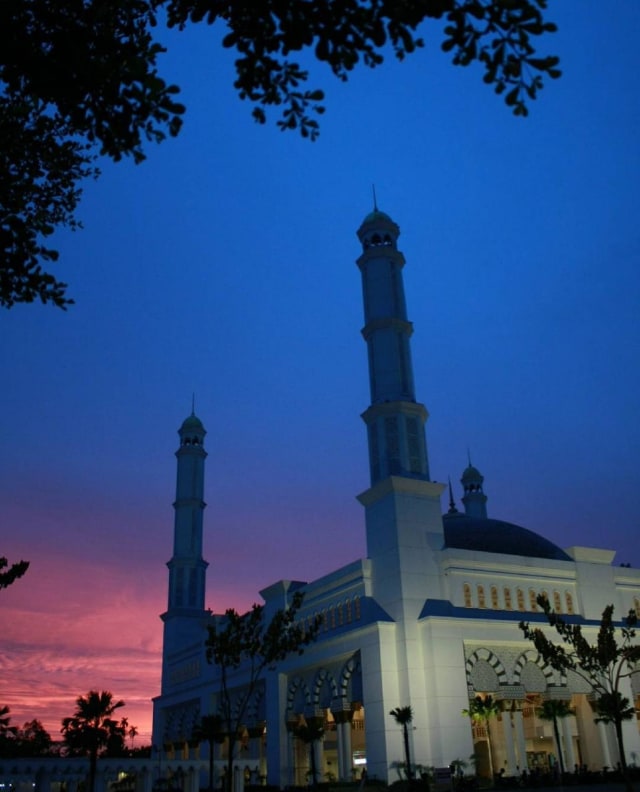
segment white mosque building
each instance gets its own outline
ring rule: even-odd
[[[604,606],[613,602],[617,616],[640,606],[640,571],[613,565],[614,551],[582,547],[563,549],[527,529],[488,516],[482,475],[470,464],[462,475],[464,511],[457,511],[450,491],[448,512],[442,514],[443,485],[431,480],[424,429],[428,412],[415,396],[410,345],[412,325],[407,316],[403,279],[404,257],[397,247],[399,228],[388,215],[374,208],[358,229],[365,319],[363,334],[368,350],[371,403],[362,416],[368,431],[370,487],[357,497],[365,510],[367,556],[312,582],[281,580],[260,592],[268,613],[287,606],[294,591],[304,591],[303,616],[321,616],[319,638],[300,656],[292,657],[267,673],[249,709],[236,766],[241,777],[281,787],[308,782],[309,748],[295,737],[295,727],[303,721],[324,724],[324,738],[315,745],[317,766],[322,779],[353,780],[366,765],[368,776],[393,781],[404,756],[402,733],[389,711],[412,706],[411,755],[415,763],[442,768],[476,754],[481,768],[516,776],[524,770],[546,770],[558,760],[552,725],[539,719],[538,708],[546,698],[570,702],[575,714],[560,721],[563,766],[613,767],[619,758],[613,728],[594,721],[589,688],[575,674],[562,675],[545,666],[517,627],[521,619],[546,623],[535,602],[538,594],[545,593],[556,610],[595,634]],[[201,716],[214,713],[219,689],[216,668],[206,662],[204,643],[212,613],[205,609],[206,562],[202,557],[205,428],[193,413],[180,428],[173,556],[169,562],[168,606],[165,614],[161,694],[154,700],[154,745],[161,746],[167,762],[203,759],[208,745],[193,745],[192,734]],[[488,725],[475,725],[461,714],[475,695],[492,694],[501,711]],[[636,721],[623,726],[628,762],[640,759],[640,736]],[[630,700],[640,700],[640,679],[624,691]],[[215,747],[217,775],[223,769],[225,744]]]

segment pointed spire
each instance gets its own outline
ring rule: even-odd
[[[195,392],[193,392],[192,395],[192,410],[191,415],[194,416],[195,416]]]
[[[373,200],[374,213],[378,211],[377,200],[376,195],[375,184],[372,184]]]
[[[449,505],[448,514],[454,514],[458,513],[458,511],[455,504],[450,476],[448,476],[449,500]]]

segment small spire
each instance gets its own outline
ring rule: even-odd
[[[453,495],[452,486],[450,476],[448,476],[449,500],[449,509],[447,513],[452,514],[458,513],[455,503]]]
[[[191,415],[194,416],[195,416],[195,392],[193,392],[192,395],[192,410]]]
[[[469,447],[467,447],[468,465],[470,467],[472,467],[472,463],[470,453]]]
[[[374,211],[376,212],[378,211],[377,200],[376,195],[375,184],[372,184],[373,200]]]

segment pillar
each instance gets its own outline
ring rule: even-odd
[[[569,772],[571,771],[576,763],[574,750],[573,749],[573,740],[572,717],[566,717],[561,719],[562,731],[562,737],[564,745],[564,762],[565,770]]]
[[[523,715],[522,710],[518,708],[513,713],[513,720],[516,737],[516,743],[517,763],[521,772],[528,769],[528,766],[526,752],[526,743],[524,731]]]
[[[332,706],[332,713],[336,724],[338,759],[338,768],[339,780],[344,781],[352,781],[352,763],[351,722],[353,717],[353,713],[350,702],[347,702],[344,698],[334,699]]]
[[[502,712],[502,726],[505,745],[507,764],[506,775],[513,777],[518,775],[517,767],[518,765],[513,735],[513,730],[511,716],[511,702],[504,702]],[[494,770],[499,771],[499,768],[494,768]]]
[[[615,766],[612,761],[609,743],[609,732],[608,725],[602,722],[598,722],[597,725],[603,759],[603,765],[613,770]]]

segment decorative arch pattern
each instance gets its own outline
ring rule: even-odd
[[[304,710],[311,705],[311,696],[307,685],[303,678],[299,676],[295,676],[290,683],[287,693],[287,713],[293,714]],[[303,706],[296,706],[296,702],[300,702]]]
[[[491,650],[482,647],[475,650],[466,660],[466,674],[468,683],[471,684],[472,675],[474,667],[479,661],[486,661],[491,667],[496,674],[500,685],[507,684],[508,680],[506,671],[501,661]]]
[[[526,649],[517,659],[514,669],[514,684],[521,684],[521,678],[524,667],[529,663],[533,663],[540,669],[544,676],[547,686],[554,686],[553,669],[545,663],[543,659],[535,649]],[[564,674],[562,674],[562,684],[566,684],[566,679]]]
[[[327,669],[320,669],[316,675],[313,683],[312,702],[314,707],[329,707],[331,700],[335,698],[338,694],[338,686],[332,674]],[[322,695],[323,688],[328,688],[329,692],[329,697]]]

